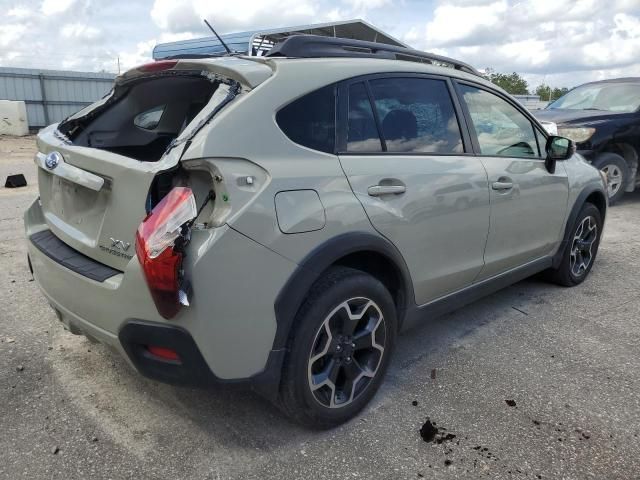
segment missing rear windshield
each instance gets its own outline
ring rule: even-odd
[[[122,85],[116,85],[113,95],[102,105],[80,117],[75,116],[59,125],[58,129],[75,145],[101,149],[146,162],[158,161],[173,141],[177,138],[205,107],[221,84],[218,80],[212,80],[206,76],[193,74],[178,76],[165,76],[138,79]]]

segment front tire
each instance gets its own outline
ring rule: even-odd
[[[572,232],[559,267],[550,271],[550,279],[556,283],[565,286],[574,286],[583,282],[593,267],[599,246],[603,225],[601,213],[597,207],[590,203],[585,203],[577,217],[572,228]]]
[[[625,193],[625,189],[631,173],[628,165],[624,158],[614,153],[606,152],[599,155],[591,164],[607,175],[607,190],[610,206],[619,201]]]
[[[284,367],[280,398],[284,411],[297,422],[315,428],[329,428],[340,424],[354,417],[373,398],[381,383],[388,366],[396,336],[396,312],[392,296],[380,281],[361,271],[344,267],[333,267],[314,285],[297,314],[287,356]]]

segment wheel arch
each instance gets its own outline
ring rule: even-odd
[[[591,203],[595,205],[601,213],[603,222],[606,216],[607,204],[607,197],[605,192],[599,186],[591,185],[584,188],[578,196],[574,203],[566,222],[562,241],[556,253],[553,258],[553,268],[558,268],[562,261],[565,251],[569,244],[573,226],[580,211],[586,203]]]
[[[607,206],[607,201],[604,194],[600,191],[597,190],[590,193],[585,199],[580,208],[586,203],[590,203],[596,206],[600,212],[603,220],[604,220],[606,214]]]
[[[626,192],[632,192],[635,188],[636,178],[638,171],[640,153],[637,148],[628,142],[620,141],[610,141],[603,146],[598,153],[595,160],[597,161],[598,156],[608,153],[613,153],[621,157],[627,165],[630,173],[628,181],[628,184],[623,186]]]
[[[332,266],[340,265],[358,269],[370,274],[382,282],[392,295],[397,309],[399,329],[407,307],[415,303],[411,278],[404,259],[393,244],[380,236],[365,232],[355,232],[337,236],[323,243],[306,256],[279,293],[274,304],[277,326],[273,349],[286,348],[287,342],[294,324],[294,319],[308,292],[316,281]]]

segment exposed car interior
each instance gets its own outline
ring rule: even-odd
[[[201,76],[147,78],[121,88],[120,92],[117,87],[112,101],[106,103],[104,108],[96,115],[89,115],[76,121],[74,127],[79,124],[80,128],[71,129],[70,139],[76,145],[102,149],[142,161],[151,162],[159,160],[169,145],[207,104],[219,84]],[[60,130],[64,132],[65,125],[61,124]]]

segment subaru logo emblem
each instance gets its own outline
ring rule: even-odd
[[[48,154],[45,159],[45,166],[50,170],[51,170],[55,169],[62,160],[62,158],[61,154],[55,151]]]

